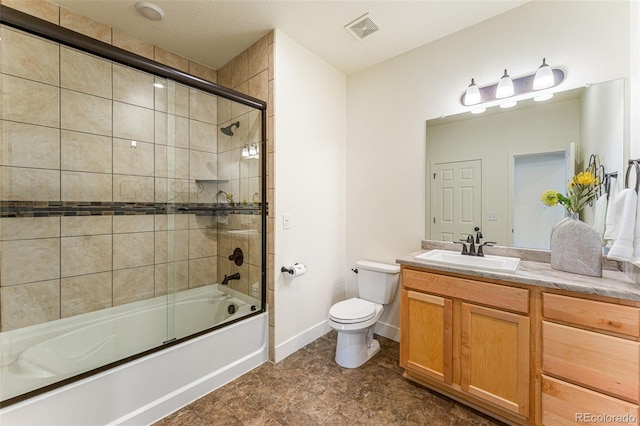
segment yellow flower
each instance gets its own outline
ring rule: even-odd
[[[572,183],[584,186],[594,186],[598,184],[598,179],[590,172],[580,172],[582,173],[578,173],[572,180]]]
[[[549,206],[554,206],[558,204],[558,196],[557,192],[551,189],[548,189],[542,193],[541,200],[544,205]]]

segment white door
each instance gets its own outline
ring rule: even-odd
[[[481,208],[482,204],[481,187],[481,159],[468,161],[433,164],[432,170],[431,189],[431,239],[445,241],[459,241],[474,233],[474,227],[481,227]]]

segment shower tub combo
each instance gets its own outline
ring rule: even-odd
[[[266,161],[263,148],[266,138],[266,103],[48,22],[0,5],[2,103],[0,169],[3,182],[0,198],[0,423],[39,425],[138,424],[153,422],[268,360],[268,322],[266,306]],[[108,85],[84,84],[83,74]],[[34,58],[50,62],[33,67]],[[244,154],[250,145],[254,150],[249,158]]]

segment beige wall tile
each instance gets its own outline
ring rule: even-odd
[[[63,8],[60,8],[60,26],[80,33],[106,43],[111,44],[111,27],[93,20],[84,16]]]
[[[217,70],[217,74],[218,84],[219,84],[225,87],[232,88],[231,81],[231,63],[229,62],[221,67]]]
[[[275,54],[274,55],[275,48],[275,44],[271,43],[269,45],[269,66],[268,70],[269,74],[269,79],[270,81],[275,79],[275,66],[274,62]]]
[[[189,101],[190,89],[186,86],[175,83],[171,83],[168,88],[168,101],[167,112],[182,117],[189,117]]]
[[[190,120],[190,149],[195,150],[215,153],[218,151],[217,146],[217,137],[218,129],[215,125],[193,120]]]
[[[235,150],[222,152],[218,154],[218,174],[221,179],[238,179],[240,173],[241,149],[237,149]]]
[[[111,136],[112,132],[112,103],[110,100],[65,89],[61,89],[61,125],[62,129],[73,130],[100,135]]]
[[[189,61],[189,74],[203,79],[210,82],[215,83],[217,82],[217,73],[215,69],[209,67],[193,61]]]
[[[154,230],[154,215],[117,215],[113,217],[113,234],[121,233],[144,232],[150,232]]]
[[[2,332],[7,331],[52,321],[60,318],[60,284],[59,280],[46,281],[0,288],[0,308],[2,320]]]
[[[166,79],[156,77],[155,80],[156,85],[154,87],[154,110],[162,112],[168,112],[169,96],[173,96],[175,91],[174,87],[175,83],[170,82]],[[157,86],[159,85],[163,87]]]
[[[118,102],[113,102],[113,136],[119,138],[139,141],[150,142],[154,142],[154,110],[140,107]]]
[[[189,279],[189,261],[182,261],[180,262],[159,264],[155,266],[155,296],[165,295],[169,292],[181,291],[188,289]]]
[[[113,28],[112,31],[112,44],[117,47],[139,55],[149,59],[154,59],[154,48],[153,44],[137,39],[126,33]]]
[[[189,148],[189,124],[190,120],[185,117],[182,117],[155,111],[155,143],[159,144],[184,148]]]
[[[28,14],[55,24],[59,24],[59,6],[52,3],[47,0],[2,0],[2,5]]]
[[[153,202],[155,197],[154,178],[150,177],[123,175],[113,175],[113,202]]]
[[[52,127],[58,127],[60,122],[60,105],[59,89],[56,87],[24,79],[6,75],[1,75],[0,86],[2,96],[1,101],[4,106],[1,110],[1,119],[19,122]]]
[[[247,141],[250,143],[258,143],[262,142],[262,116],[260,110],[253,110],[248,113],[247,118],[248,127],[247,132]]]
[[[155,46],[155,61],[162,63],[171,67],[187,73],[189,72],[189,60],[186,58],[162,48]]]
[[[155,89],[154,85],[155,79],[153,75],[117,64],[113,64],[113,97],[114,101],[118,101],[143,107],[153,109],[154,107]]]
[[[0,259],[0,286],[6,286],[55,279],[60,278],[60,252],[59,239],[55,238],[40,239],[7,241],[2,241],[2,256]]]
[[[17,240],[44,238],[56,238],[60,236],[60,218],[56,217],[37,217],[35,218],[0,218],[0,241]]]
[[[217,124],[217,108],[218,96],[195,89],[190,89],[190,118],[196,120],[212,124]]]
[[[232,121],[231,110],[231,105],[233,101],[220,97],[218,100],[218,106],[217,110],[218,114],[218,123],[223,123]]]
[[[61,317],[64,318],[95,311],[107,308],[112,306],[112,271],[103,273],[83,275],[75,277],[66,278],[62,278],[60,283]]]
[[[86,53],[62,46],[60,50],[60,83],[61,87],[75,91],[110,99],[112,96],[112,64],[108,61]]]
[[[181,179],[177,179],[155,178],[155,202],[171,202],[182,203],[195,202],[191,200],[197,198],[196,192],[197,190],[195,183],[188,180]]]
[[[112,201],[112,177],[110,174],[88,173],[83,172],[61,171],[61,196],[63,201]]]
[[[217,155],[215,154],[191,150],[190,153],[190,179],[217,179]]]
[[[56,170],[38,169],[10,167],[0,166],[0,193],[2,198],[6,200],[23,201],[60,201],[60,171]]]
[[[269,65],[269,34],[259,40],[249,47],[247,51],[248,59],[248,77],[250,78],[268,69]]]
[[[189,232],[189,259],[214,256],[217,256],[217,241],[218,243],[217,232],[215,229],[191,229]]]
[[[132,147],[132,140],[119,139],[113,138],[113,174],[121,174],[145,176],[154,176],[154,144],[137,141],[135,147]]]
[[[248,95],[264,101],[268,101],[268,71],[266,70],[250,78],[248,85],[249,89],[248,91]]]
[[[91,172],[98,173],[112,173],[112,138],[108,136],[93,135],[88,133],[60,130],[61,146],[61,166],[62,170]]]
[[[116,306],[154,297],[154,266],[146,266],[145,267],[117,270],[113,271],[113,304]],[[156,324],[157,327],[164,327],[164,324]]]
[[[232,121],[238,117],[242,116],[246,114],[254,108],[241,104],[237,102],[232,102],[231,107],[232,105]],[[249,91],[248,86],[248,81],[235,87],[236,90],[247,95]]]
[[[61,218],[61,236],[81,236],[90,235],[111,234],[113,228],[112,224],[113,216],[74,216],[64,217]]]
[[[231,71],[231,85],[234,89],[238,86],[244,82],[248,80],[249,76],[248,71],[248,54],[246,50],[245,50],[230,61]]]
[[[139,233],[114,234],[113,239],[113,269],[125,269],[151,265],[154,263],[154,232],[137,232]]]
[[[189,260],[189,288],[194,288],[215,283],[217,280],[217,257],[207,257],[205,258],[193,259]]]
[[[172,214],[168,215],[155,215],[155,225],[154,229],[157,231],[171,230],[188,229],[189,223],[189,215],[183,214]]]
[[[189,230],[177,230],[175,231],[160,231],[155,233],[155,255],[154,262],[158,264],[176,261],[189,260]]]
[[[3,27],[0,31],[0,36],[2,40],[2,55],[0,58],[0,72],[23,78],[53,85],[59,85],[59,48],[57,44],[48,41],[37,37]]]
[[[112,268],[112,259],[111,255],[112,247],[112,235],[98,235],[92,236],[64,237],[60,239],[61,255],[61,277],[68,277],[110,271]]]
[[[189,179],[189,150],[185,149],[169,147],[164,145],[155,145],[155,177],[171,177],[181,179]]]
[[[60,167],[60,133],[58,129],[48,127],[38,126],[6,121],[0,121],[2,140],[0,147],[0,164],[9,166],[52,169],[56,169]]]

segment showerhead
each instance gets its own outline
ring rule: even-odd
[[[233,136],[234,134],[232,128],[235,126],[237,128],[240,126],[239,121],[232,123],[228,126],[220,129],[222,133],[228,136]]]

